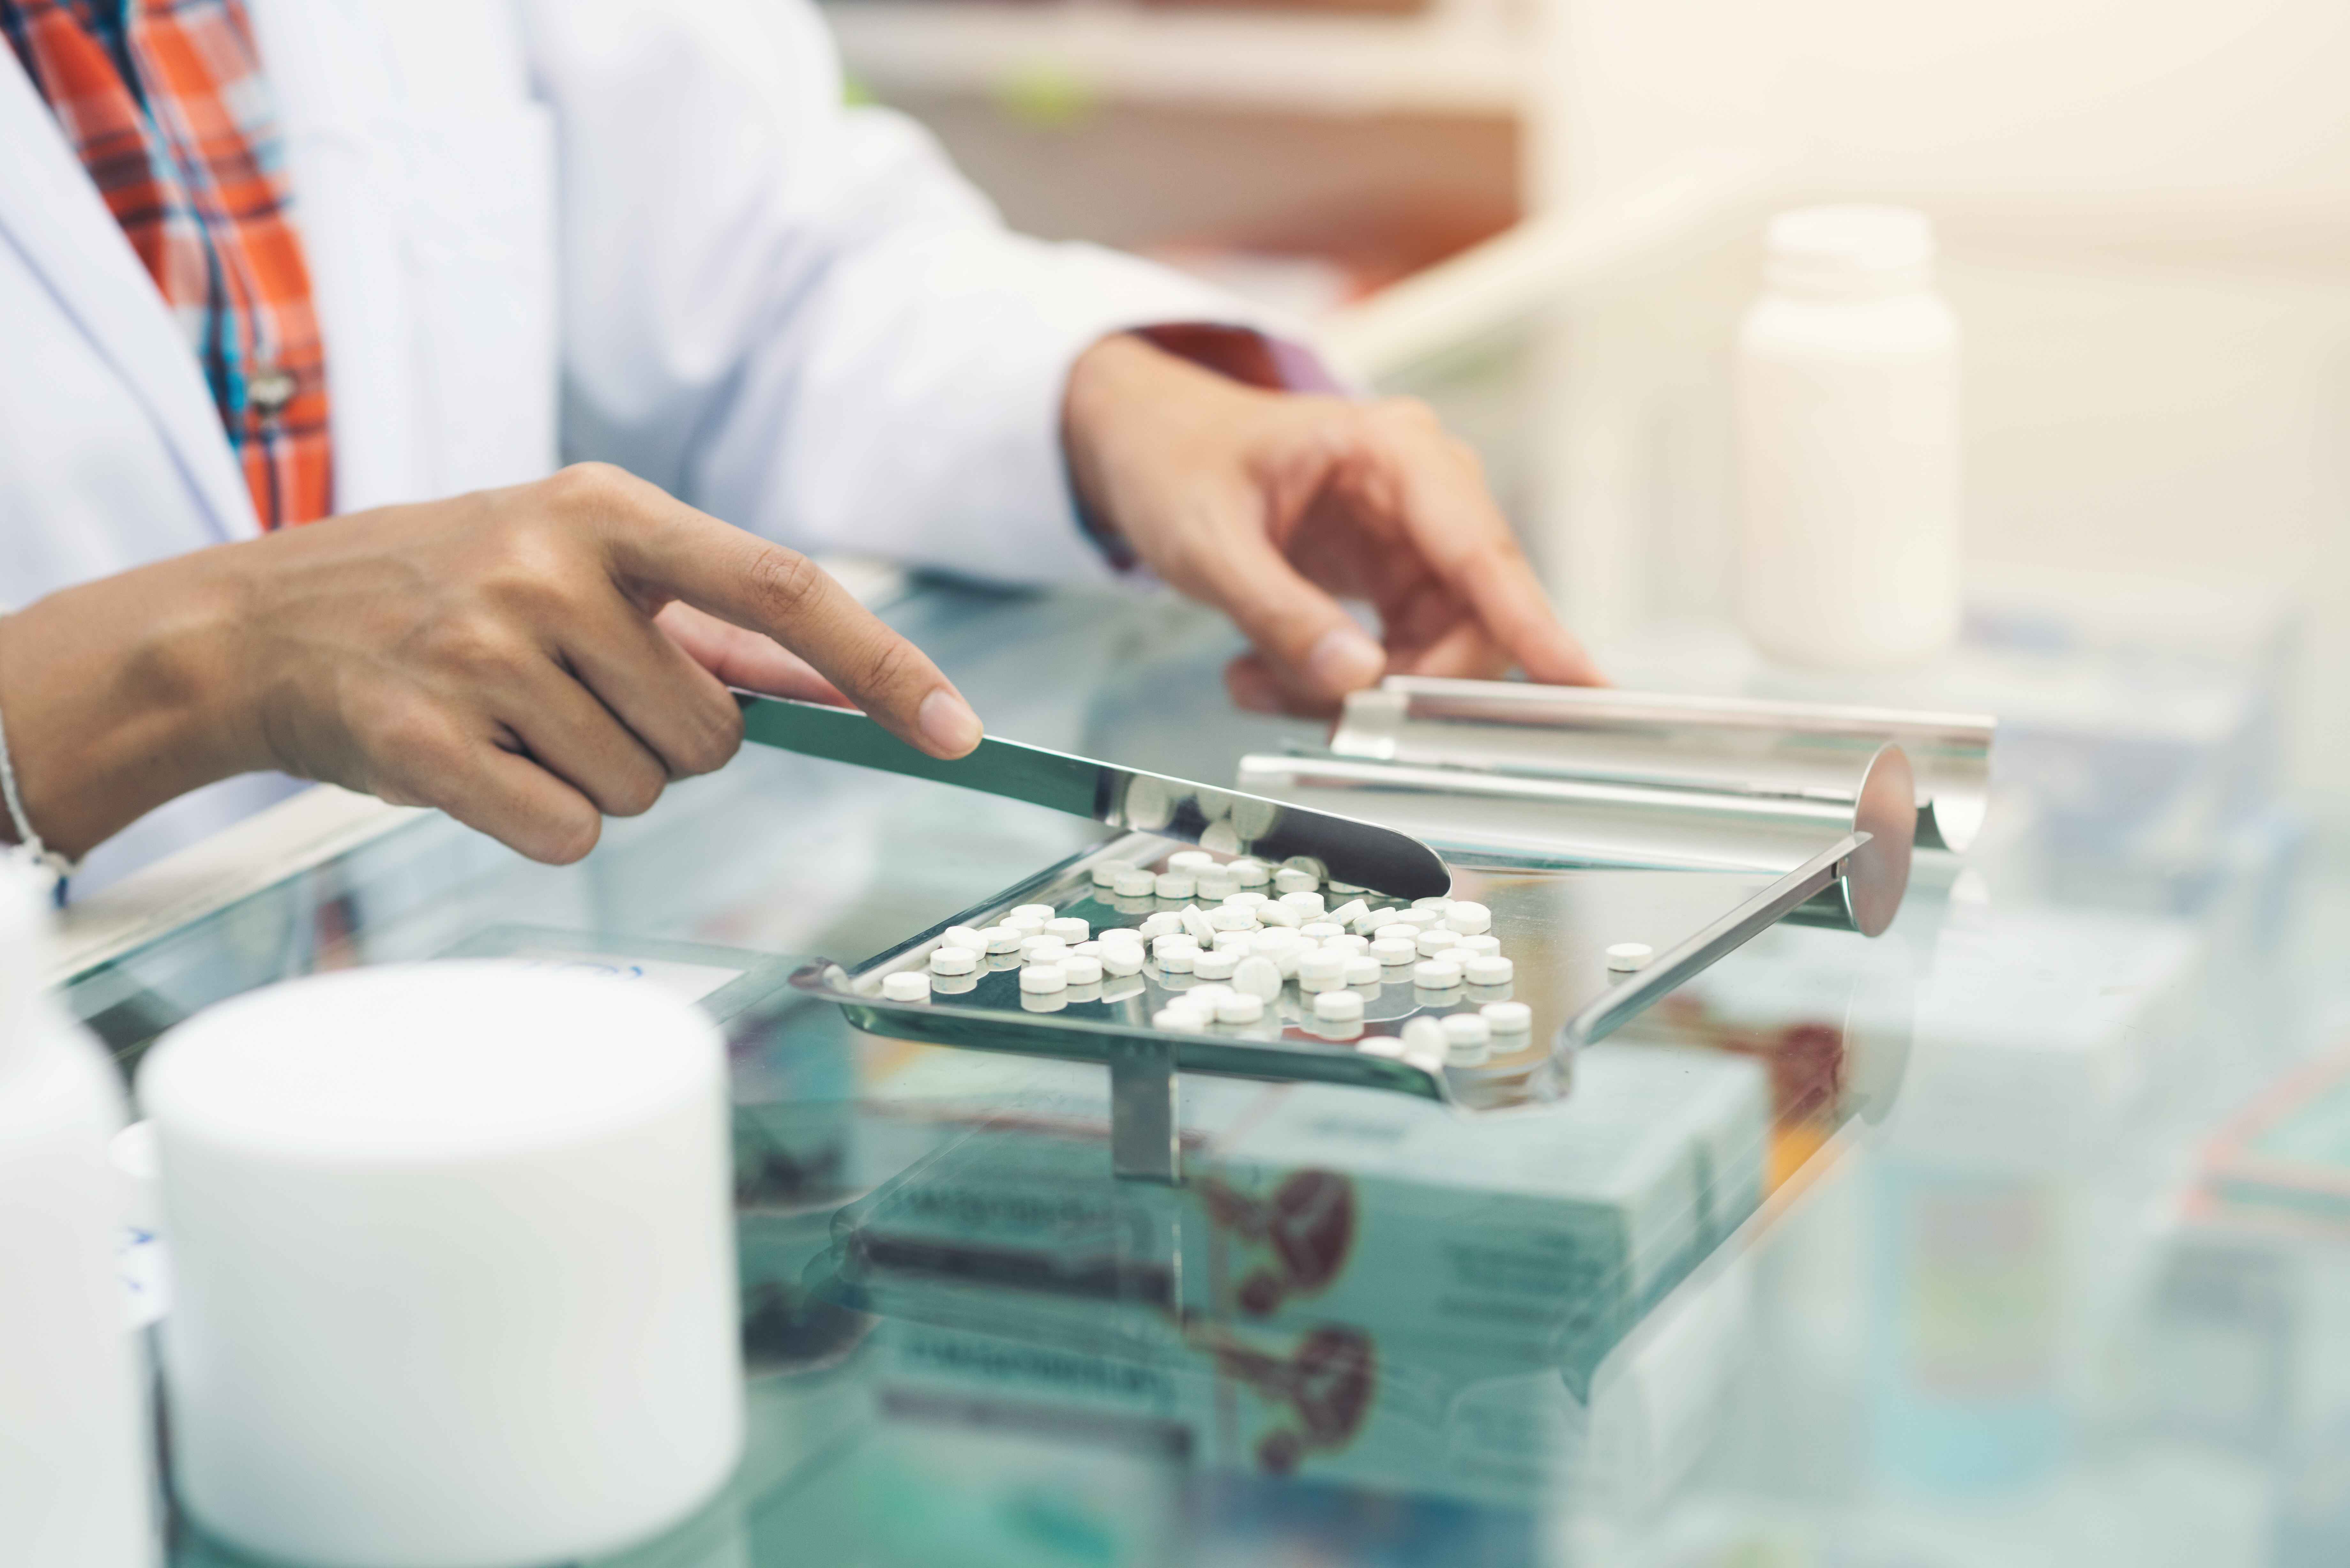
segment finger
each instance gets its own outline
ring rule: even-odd
[[[671,775],[666,762],[575,677],[550,660],[510,692],[493,696],[490,712],[511,730],[531,759],[580,793],[603,815],[631,817],[651,808]]]
[[[1301,576],[1260,528],[1250,527],[1216,533],[1212,543],[1189,564],[1200,595],[1229,614],[1263,657],[1263,667],[1291,698],[1326,711],[1347,692],[1374,684],[1386,669],[1386,654],[1327,593]]]
[[[1273,714],[1288,711],[1286,697],[1260,656],[1252,652],[1236,657],[1226,664],[1224,674],[1226,688],[1235,705],[1247,711]]]
[[[681,601],[673,601],[654,618],[659,628],[700,665],[726,686],[837,706],[849,706],[847,698],[806,661],[769,638],[716,618]]]
[[[605,520],[610,557],[624,577],[661,601],[676,597],[732,623],[771,638],[807,660],[853,702],[899,738],[937,757],[962,756],[983,738],[980,722],[961,695],[924,654],[878,618],[806,556],[764,541],[673,500],[655,488],[621,475],[593,477],[587,504]]]
[[[582,701],[605,711],[649,752],[665,780],[712,773],[730,760],[742,744],[740,708],[722,680],[703,666],[615,588],[602,587],[606,601],[585,607],[559,633],[559,656],[579,679],[567,682]],[[632,815],[614,808],[594,789],[588,791],[612,815]],[[576,701],[565,701],[563,710],[586,721]]]
[[[1534,574],[1473,466],[1447,446],[1451,438],[1416,424],[1385,439],[1385,461],[1369,465],[1376,473],[1373,488],[1398,512],[1405,529],[1435,574],[1472,607],[1498,641],[1536,681],[1567,684],[1604,685],[1605,680],[1576,639],[1558,622]]]
[[[587,796],[529,758],[503,749],[485,735],[463,735],[453,724],[429,718],[408,728],[401,744],[386,758],[386,775],[377,792],[395,803],[432,806],[535,860],[556,865],[575,863],[593,848],[600,834],[601,817]]]
[[[1482,624],[1472,618],[1463,618],[1440,635],[1407,652],[1391,650],[1390,664],[1396,673],[1448,678],[1491,680],[1505,675],[1513,660]]]

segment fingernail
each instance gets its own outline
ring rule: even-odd
[[[972,750],[983,736],[980,720],[964,701],[949,688],[939,688],[924,698],[917,713],[920,732],[934,750],[950,757],[962,755]]]
[[[1350,625],[1332,628],[1315,643],[1305,660],[1305,674],[1318,690],[1336,695],[1367,687],[1378,679],[1386,668],[1386,657],[1379,646],[1359,629]]]

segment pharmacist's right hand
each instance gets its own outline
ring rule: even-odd
[[[250,763],[368,791],[396,803],[436,806],[538,860],[567,864],[594,846],[603,816],[646,811],[671,780],[715,770],[740,747],[743,723],[728,683],[855,703],[899,737],[937,757],[961,756],[982,738],[979,720],[931,661],[805,557],[721,522],[614,468],[583,464],[529,485],[338,518],[211,553],[234,608],[224,671],[241,700],[227,706],[249,721]]]

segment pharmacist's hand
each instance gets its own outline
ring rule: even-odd
[[[227,676],[246,697],[258,764],[369,791],[396,803],[434,805],[541,861],[570,862],[595,845],[601,816],[646,811],[671,780],[717,769],[739,748],[743,724],[729,683],[837,701],[844,695],[904,740],[936,756],[961,756],[981,739],[980,721],[932,663],[804,557],[712,518],[618,470],[589,464],[517,488],[330,520],[217,552],[238,609]]]
[[[1517,665],[1536,681],[1597,685],[1603,678],[1559,623],[1484,484],[1476,457],[1416,401],[1369,402],[1254,390],[1128,336],[1096,343],[1073,368],[1064,410],[1064,440],[1081,504],[1174,587],[1227,611],[1255,647],[1227,667],[1228,688],[1244,708],[1326,713],[1342,696],[1390,672],[1492,678]],[[1367,600],[1378,613],[1384,647],[1364,633],[1339,605],[1340,597]]]

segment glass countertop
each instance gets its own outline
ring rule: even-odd
[[[2350,1552],[2350,1061],[2334,1054],[2350,1008],[2350,875],[2314,846],[2248,745],[2267,701],[2262,669],[2223,659],[2064,706],[2006,650],[1962,656],[2041,696],[2001,737],[1992,831],[1973,860],[1929,869],[1887,938],[1775,928],[1575,1061],[1564,1099],[1498,1116],[1346,1085],[1186,1080],[1180,1186],[1114,1181],[1100,1067],[872,1038],[785,981],[804,961],[872,955],[1100,840],[1107,831],[1029,807],[755,749],[608,833],[581,865],[543,868],[439,817],[421,815],[83,972],[67,996],[128,1066],[163,1028],[221,997],[317,970],[478,952],[616,967],[696,999],[731,1040],[750,1451],[725,1494],[671,1533],[597,1568],[780,1568],[786,1564],[1780,1564],[2341,1563]],[[1233,712],[1219,680],[1232,634],[1201,611],[1128,594],[1008,595],[931,584],[884,611],[935,656],[999,734],[1218,783],[1244,753],[1319,742],[1320,725]],[[180,1568],[243,1561],[182,1521],[173,1545]],[[2126,649],[2033,654],[2090,664]]]

